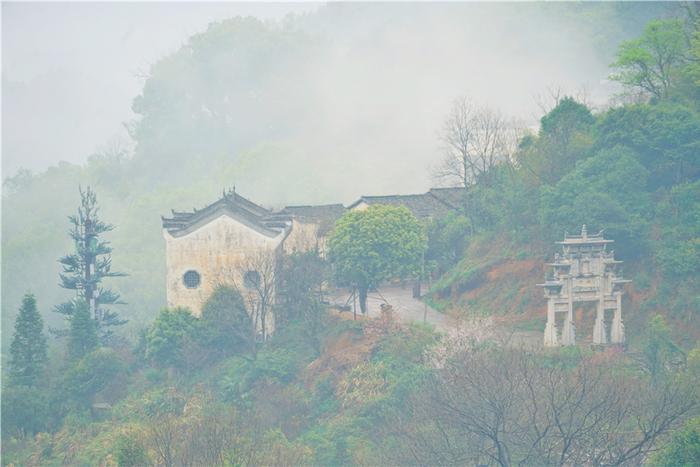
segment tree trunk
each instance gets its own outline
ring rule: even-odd
[[[359,300],[361,312],[364,316],[366,314],[367,310],[367,303],[368,287],[364,286],[360,286],[362,287],[359,287]]]
[[[419,279],[415,279],[412,289],[412,297],[416,299],[420,299],[421,297],[421,283]]]

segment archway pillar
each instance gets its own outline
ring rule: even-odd
[[[597,313],[594,325],[593,334],[593,343],[595,344],[602,345],[607,343],[606,328],[605,329],[604,312],[605,308],[604,301],[604,297],[601,286],[600,290],[601,290],[599,299],[597,305]]]
[[[544,347],[555,347],[559,346],[558,334],[556,325],[555,314],[555,306],[553,298],[549,298],[547,304],[547,320],[545,328],[544,337]]]
[[[569,277],[568,296],[568,305],[567,314],[564,323],[562,333],[562,345],[567,346],[573,346],[576,344],[575,340],[575,328],[573,314],[573,300],[572,281]]]
[[[611,343],[616,344],[624,344],[625,340],[625,334],[624,325],[621,314],[621,300],[622,296],[621,292],[616,292],[616,306],[612,324],[611,333]]]

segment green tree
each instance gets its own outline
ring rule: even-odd
[[[689,421],[685,427],[674,433],[671,439],[659,453],[652,458],[650,465],[660,467],[694,467],[700,465],[700,418],[694,418]]]
[[[95,322],[90,313],[87,303],[83,300],[75,300],[73,307],[73,312],[69,319],[70,326],[68,334],[68,358],[72,361],[77,361],[98,347],[99,343]]]
[[[616,251],[627,257],[638,257],[646,247],[649,217],[652,211],[651,199],[645,189],[649,173],[637,160],[635,153],[621,146],[604,151],[579,163],[574,170],[561,179],[556,185],[542,187],[540,198],[540,220],[553,239],[560,238],[565,231],[576,232],[580,229],[582,224],[588,224],[590,232],[596,229],[605,229],[607,236],[614,239]]]
[[[16,386],[3,386],[1,402],[2,434],[4,440],[8,436],[15,436],[22,437],[42,431],[46,431],[50,422],[51,416],[50,404],[46,392],[36,387]]]
[[[15,329],[10,349],[9,374],[12,382],[19,385],[30,386],[35,386],[45,369],[47,361],[47,346],[46,337],[43,332],[43,321],[37,309],[35,297],[31,294],[25,294],[15,324]]]
[[[182,308],[166,309],[161,310],[146,336],[146,358],[157,364],[164,366],[181,367],[186,363],[184,359],[188,342],[193,338],[197,328],[198,322],[188,309]]]
[[[638,156],[637,160],[643,164],[651,173],[651,188],[676,184],[685,180],[696,180],[700,172],[700,117],[685,106],[669,102],[653,105],[644,104],[624,106],[610,110],[600,119],[595,131],[597,136],[594,150],[608,149],[618,145],[625,146],[635,151]]]
[[[202,343],[210,349],[214,349],[224,354],[228,354],[240,352],[248,352],[254,350],[255,344],[255,329],[254,324],[246,309],[243,297],[235,288],[227,286],[218,286],[204,304],[201,317],[200,335]]]
[[[119,467],[137,467],[153,464],[148,456],[143,440],[136,433],[121,433],[118,437],[114,445],[115,459]]]
[[[643,340],[642,353],[642,362],[644,367],[649,373],[654,381],[666,374],[675,360],[682,356],[682,351],[675,343],[672,337],[670,327],[662,315],[655,315],[650,320]]]
[[[305,63],[304,56],[313,50],[314,43],[298,28],[280,26],[250,17],[237,17],[210,24],[206,31],[193,35],[181,49],[155,63],[151,68],[141,94],[134,99],[132,109],[140,117],[131,128],[131,135],[136,143],[136,163],[147,172],[157,169],[158,173],[168,173],[168,181],[174,176],[189,176],[189,172],[181,167],[194,165],[192,154],[224,155],[229,157],[252,144],[268,139],[270,129],[274,127],[275,139],[282,139],[297,122],[289,118],[284,111],[290,108],[302,108],[302,95],[307,95],[308,81],[303,79],[299,69]],[[285,99],[286,105],[280,108],[280,99]]]
[[[335,277],[339,283],[350,285],[359,292],[359,300],[362,313],[366,312],[368,290],[379,285],[382,281],[391,278],[416,278],[420,276],[427,241],[424,228],[407,208],[381,205],[375,205],[361,211],[348,211],[336,223],[334,231],[329,239],[329,258],[334,268]]]
[[[688,43],[684,29],[683,21],[678,19],[654,20],[648,23],[641,37],[637,39],[623,42],[618,49],[616,60],[611,66],[618,70],[611,77],[626,86],[648,94],[658,99],[665,97],[677,78],[680,67],[686,62],[688,54]]]
[[[432,221],[427,227],[427,236],[428,240],[426,254],[426,260],[433,263],[440,273],[444,273],[455,264],[463,257],[468,242],[469,222],[467,218],[459,213],[450,212],[447,216]]]
[[[690,49],[691,59],[687,71],[690,77],[693,81],[695,85],[700,85],[700,16],[698,16],[694,23],[694,28],[693,36],[691,39],[691,51]]]
[[[321,345],[319,337],[325,315],[325,308],[322,303],[322,296],[323,284],[327,279],[329,271],[327,262],[314,251],[301,253],[297,252],[282,257],[278,274],[278,291],[281,307],[284,313],[277,313],[280,319],[275,323],[280,326],[288,322],[297,320],[303,322],[303,332],[318,353]]]
[[[87,354],[70,368],[65,375],[63,387],[66,391],[69,398],[81,406],[86,407],[90,406],[95,395],[109,386],[120,372],[124,370],[123,363],[115,351],[109,348],[101,348]]]
[[[667,201],[659,204],[659,217],[662,222],[663,236],[659,243],[660,247],[656,257],[665,272],[676,280],[683,277],[694,277],[700,270],[700,180],[693,183],[686,183],[674,186],[669,194]]]
[[[542,183],[555,183],[563,176],[574,168],[575,164],[587,154],[592,142],[590,132],[595,120],[589,108],[570,97],[564,97],[558,101],[556,106],[541,118],[539,135],[536,139],[527,139],[521,142],[520,153],[518,158],[522,166],[536,175]]]
[[[120,319],[117,313],[103,307],[107,305],[122,304],[117,293],[100,286],[104,278],[125,276],[125,274],[111,271],[111,248],[108,242],[100,240],[100,235],[113,230],[114,226],[99,220],[96,194],[89,187],[84,191],[80,188],[81,203],[77,215],[69,216],[72,227],[70,233],[75,245],[75,252],[59,259],[64,271],[60,274],[61,286],[67,289],[75,290],[78,298],[86,303],[94,318],[101,339],[104,343],[114,336],[110,327],[126,324],[126,320]],[[75,311],[75,301],[69,301],[57,306],[54,311],[70,317]]]

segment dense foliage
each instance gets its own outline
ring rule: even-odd
[[[67,347],[67,355],[70,360],[79,360],[94,349],[98,347],[99,343],[96,323],[85,300],[79,300],[75,302],[73,312],[69,319],[69,327]]]
[[[161,311],[146,335],[146,348],[145,357],[153,362],[163,366],[180,366],[184,365],[185,354],[188,349],[188,341],[192,339],[197,325],[197,320],[188,309],[181,308],[167,309]]]
[[[46,336],[43,331],[43,321],[37,309],[35,296],[28,294],[24,296],[15,324],[15,328],[10,347],[10,357],[8,374],[14,384],[32,386],[38,383],[43,375],[48,361]]]
[[[649,94],[658,99],[665,97],[673,86],[677,77],[680,66],[684,63],[688,56],[687,38],[682,20],[678,19],[656,20],[648,23],[642,36],[637,39],[624,42],[619,49],[616,62],[612,65],[620,71],[612,77],[625,85]]]
[[[367,293],[370,288],[378,286],[382,281],[392,278],[410,279],[420,278],[426,247],[426,240],[423,227],[406,207],[395,207],[386,205],[375,205],[363,210],[348,211],[336,223],[334,231],[328,241],[329,247],[328,255],[337,279],[341,284],[348,284],[358,291],[361,310],[365,314],[367,302]]]
[[[203,307],[201,319],[202,337],[207,346],[227,354],[238,352],[248,352],[254,349],[255,335],[255,326],[247,310],[243,299],[240,293],[231,287],[218,286]]]
[[[645,323],[642,317],[661,312],[674,324],[674,332],[682,335],[690,346],[697,338],[700,301],[698,275],[698,204],[700,168],[700,120],[696,82],[690,84],[686,78],[696,67],[694,44],[698,35],[697,8],[689,5],[687,20],[673,19],[655,21],[649,24],[641,38],[621,45],[615,68],[624,71],[624,99],[630,102],[595,113],[572,97],[558,97],[556,105],[541,118],[539,132],[522,138],[511,159],[492,168],[491,184],[474,183],[468,187],[473,205],[469,208],[477,213],[467,227],[458,218],[436,222],[430,229],[430,252],[444,248],[446,234],[463,239],[460,252],[433,289],[438,298],[448,296],[454,302],[459,300],[458,291],[468,291],[478,282],[483,266],[505,260],[524,259],[521,255],[551,255],[555,246],[551,243],[587,224],[589,232],[603,230],[607,238],[614,239],[617,256],[626,262],[637,291],[645,297],[630,303],[638,325]],[[496,239],[505,244],[503,250],[484,257],[482,245]],[[644,67],[647,59],[664,69],[647,69],[653,78],[631,71],[634,66]],[[648,78],[661,80],[650,88]],[[640,97],[639,90],[646,87],[648,92]]]

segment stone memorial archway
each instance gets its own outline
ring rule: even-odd
[[[544,347],[550,347],[575,345],[576,341],[573,311],[574,303],[585,302],[596,302],[596,317],[593,332],[593,344],[603,345],[608,343],[605,321],[605,310],[614,310],[609,344],[624,344],[625,338],[621,301],[624,283],[632,282],[618,276],[618,266],[623,262],[614,259],[614,251],[607,251],[607,246],[614,242],[603,238],[602,231],[590,237],[584,224],[580,235],[570,236],[566,234],[563,241],[555,242],[562,247],[561,252],[556,254],[554,262],[548,264],[552,269],[550,275],[541,286],[547,299],[547,321],[544,334]],[[556,313],[565,313],[563,328],[560,337],[556,323]]]

